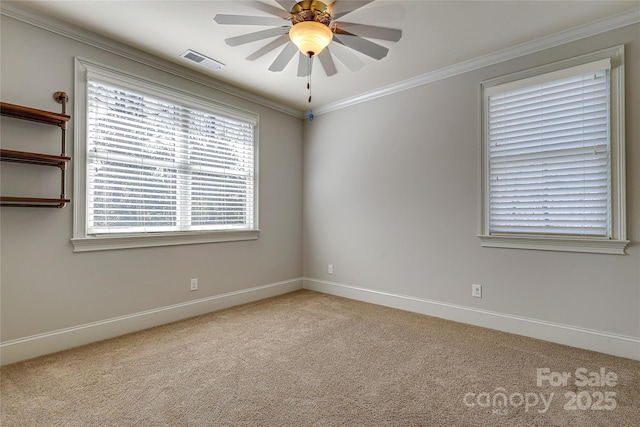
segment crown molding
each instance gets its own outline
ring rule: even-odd
[[[403,91],[489,66],[537,52],[613,30],[640,22],[640,9],[634,10],[579,26],[531,41],[442,68],[371,91],[319,107],[313,109],[316,116]]]
[[[208,76],[121,43],[90,31],[85,30],[44,14],[31,10],[19,5],[15,2],[1,2],[0,14],[44,30],[125,58],[176,76],[251,102],[267,107],[298,118],[303,118],[307,116],[297,108],[293,108],[270,99],[217,80],[213,77]]]

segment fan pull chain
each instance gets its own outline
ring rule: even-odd
[[[309,92],[309,96],[308,101],[310,104],[312,99],[311,84],[311,74],[313,57],[314,53],[309,51],[308,56],[308,67],[307,84],[307,88]]]

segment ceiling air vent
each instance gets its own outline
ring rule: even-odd
[[[188,50],[183,53],[179,56],[198,64],[209,69],[216,71],[221,69],[225,65],[213,59],[212,59],[192,50]]]

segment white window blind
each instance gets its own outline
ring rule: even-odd
[[[609,60],[603,60],[532,78],[490,87],[486,93],[485,107],[487,116],[486,137],[488,144],[488,226],[490,234],[521,234],[611,237],[611,185]]]
[[[208,230],[250,230],[254,228],[254,176],[254,124],[126,88],[90,77],[87,81],[87,189],[87,235]]]

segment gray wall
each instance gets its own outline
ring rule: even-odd
[[[566,45],[460,75],[318,116],[314,122],[305,124],[304,148],[304,274],[306,279],[424,299],[637,338],[640,334],[640,120],[640,26],[634,25]],[[609,47],[626,44],[626,74],[627,238],[632,241],[625,256],[482,248],[478,238],[480,158],[480,81]],[[471,298],[471,283],[483,284],[483,299]],[[327,274],[327,264],[334,264],[334,275]]]
[[[53,111],[61,111],[51,97],[54,91],[65,90],[72,99],[67,111],[73,114],[74,55],[183,89],[259,114],[260,174],[259,203],[261,232],[258,240],[250,241],[83,253],[73,253],[71,244],[73,213],[72,205],[62,210],[3,207],[1,213],[1,334],[3,342],[58,330],[272,283],[300,278],[302,273],[302,125],[300,119],[227,94],[105,51],[3,16],[1,24],[1,79],[2,101]],[[58,174],[55,170],[26,165],[16,165],[2,162],[2,194],[58,197]],[[59,153],[59,129],[2,117],[2,147],[9,149]],[[73,168],[78,166],[71,162],[68,191],[73,200]],[[199,291],[189,292],[189,279],[199,277]],[[73,153],[74,136],[72,130],[68,136],[68,153]]]

